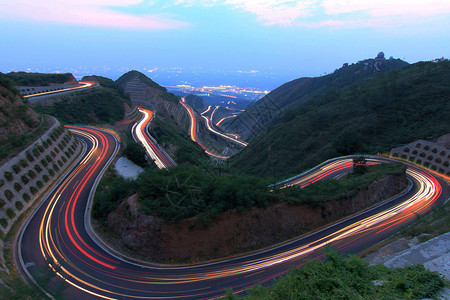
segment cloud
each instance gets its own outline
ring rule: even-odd
[[[163,16],[157,15],[135,15],[118,11],[111,8],[116,7],[129,7],[135,5],[142,4],[142,0],[59,0],[42,0],[38,1],[32,0],[0,0],[0,3],[4,2],[0,11],[0,16],[4,18],[41,21],[54,23],[115,28],[144,29],[170,29],[188,26],[189,24]]]
[[[450,13],[450,1],[446,0],[429,0],[425,1],[421,0],[398,0],[394,1],[388,0],[368,1],[351,0],[323,0],[322,3],[326,13],[330,15],[358,12],[364,12],[373,17],[398,16],[407,15],[414,17],[446,14]]]
[[[257,15],[260,21],[268,25],[280,24],[281,25],[289,25],[299,18],[304,17],[309,15],[311,9],[314,5],[316,1],[303,1],[281,0],[226,0],[225,4],[231,5],[235,7]]]
[[[442,16],[450,13],[450,0],[444,0],[372,0],[174,0],[173,4],[193,7],[197,5],[208,6],[217,5],[230,6],[234,9],[254,14],[259,21],[266,25],[298,26],[305,27],[387,27],[391,26],[395,27],[430,22],[434,16]]]

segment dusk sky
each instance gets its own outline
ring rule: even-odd
[[[318,76],[332,71],[346,62],[350,63],[367,58],[375,57],[379,51],[384,51],[387,56],[404,59],[410,63],[449,56],[450,44],[450,0],[382,0],[374,1],[352,0],[174,0],[161,1],[117,0],[0,0],[0,40],[0,72],[32,68],[56,68],[85,66],[89,69],[100,66],[133,68],[174,67],[188,68],[197,67],[235,71],[270,71],[286,80],[304,76]]]

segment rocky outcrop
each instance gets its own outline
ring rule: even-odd
[[[132,248],[145,259],[157,260],[196,261],[226,256],[266,246],[283,241],[361,210],[398,193],[407,186],[406,175],[391,176],[375,182],[354,197],[314,207],[306,204],[294,205],[283,203],[265,209],[255,208],[244,214],[233,212],[224,213],[210,223],[208,227],[202,226],[202,221],[198,218],[193,218],[178,222],[165,222],[158,218],[141,214],[136,195],[123,203],[107,217],[107,224],[121,236],[122,242],[127,246]]]

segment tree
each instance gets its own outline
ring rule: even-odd
[[[366,161],[365,157],[361,156],[359,157],[357,157],[353,158],[353,170],[355,174],[362,174],[366,173],[367,170]]]
[[[148,166],[148,165],[145,158],[146,153],[143,146],[139,143],[140,144],[133,142],[135,141],[128,141],[124,153],[125,156],[136,164],[142,167],[144,167]]]

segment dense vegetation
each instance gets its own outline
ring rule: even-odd
[[[2,86],[7,90],[13,94],[18,96],[19,92],[16,88],[16,86],[15,82],[8,77],[8,76],[3,73],[0,72],[0,86]],[[7,95],[9,94],[5,91],[6,92],[2,92],[2,96],[5,97],[9,96]]]
[[[123,119],[125,110],[124,106],[124,102],[131,104],[130,99],[118,89],[114,88],[107,88],[101,87],[86,91],[74,93],[66,96],[61,96],[62,100],[63,101],[57,102],[50,106],[36,106],[35,109],[40,112],[54,116],[60,119],[65,123],[81,123],[85,124],[90,123],[113,123]]]
[[[379,73],[371,79],[340,89],[330,89],[326,95],[313,98],[285,111],[282,118],[265,133],[253,139],[250,145],[232,159],[231,165],[241,172],[252,174],[270,175],[275,177],[298,173],[331,157],[355,153],[375,153],[387,151],[393,147],[419,139],[430,139],[450,132],[450,122],[446,122],[450,113],[450,63],[447,59],[434,62],[421,62],[385,73]]]
[[[202,163],[202,161],[209,160],[203,149],[197,144],[188,139],[184,131],[171,120],[163,120],[159,118],[154,118],[151,123],[150,133],[157,140],[160,145],[167,148],[168,145],[175,145],[176,149],[170,156],[179,164],[187,163],[190,164],[198,165]]]
[[[287,202],[292,204],[303,203],[308,203],[315,206],[320,206],[326,202],[335,201],[352,197],[356,195],[359,192],[369,187],[369,185],[375,181],[386,177],[389,175],[399,175],[405,173],[406,169],[406,166],[400,163],[394,163],[390,164],[383,164],[367,167],[367,172],[360,174],[352,173],[339,180],[325,180],[317,182],[301,189],[295,187],[279,191],[285,195]]]
[[[82,81],[92,81],[97,82],[102,86],[108,88],[116,89],[117,87],[114,81],[109,78],[101,76],[96,75],[93,75],[89,76],[84,76],[82,79]]]
[[[274,285],[267,287],[257,286],[250,289],[245,297],[239,297],[229,292],[226,298],[230,300],[236,299],[278,299],[282,300],[313,299],[415,299],[430,298],[436,296],[446,285],[445,280],[439,273],[426,270],[422,265],[410,266],[403,268],[390,269],[382,265],[369,266],[367,262],[355,256],[347,257],[333,251],[328,251],[325,261],[312,261],[301,267],[293,269],[283,278],[277,281]]]
[[[11,81],[8,77],[1,73],[0,74],[0,160],[13,156],[19,152],[28,144],[35,140],[49,125],[45,122],[40,123],[41,117],[36,113],[30,109],[26,103],[23,103],[19,96],[19,92],[15,87],[15,83]]]
[[[353,196],[374,181],[392,174],[399,174],[405,171],[404,167],[400,164],[384,164],[376,166],[370,166],[364,175],[349,175],[339,180],[329,180],[313,184],[303,189],[294,188],[282,189],[271,192],[268,187],[271,180],[254,176],[238,175],[220,175],[217,171],[200,169],[192,166],[182,165],[168,170],[146,169],[136,182],[126,181],[112,174],[102,180],[96,194],[94,205],[94,217],[103,218],[123,200],[128,196],[137,192],[144,213],[158,216],[167,221],[175,221],[198,215],[207,222],[209,218],[213,218],[226,211],[233,210],[243,212],[253,207],[267,207],[273,204],[286,201],[291,204],[308,203],[315,206],[319,206],[328,201],[333,201]]]
[[[386,72],[399,69],[409,64],[399,59],[380,60],[372,59],[367,59],[354,64],[344,64],[343,67],[330,74],[324,76],[311,78],[307,77],[300,78],[289,82],[277,88],[260,100],[252,104],[247,108],[245,113],[241,114],[236,118],[225,121],[224,124],[226,131],[235,132],[239,130],[244,138],[255,135],[266,129],[266,127],[274,123],[276,119],[283,115],[286,109],[304,102],[326,95],[328,91],[336,89],[341,89],[350,85],[367,80],[376,76],[382,72]]]
[[[73,78],[74,79],[73,75],[71,73],[57,74],[32,73],[23,72],[12,72],[5,75],[10,79],[13,80],[17,86],[47,86],[51,83],[58,84],[62,84],[68,81]]]

